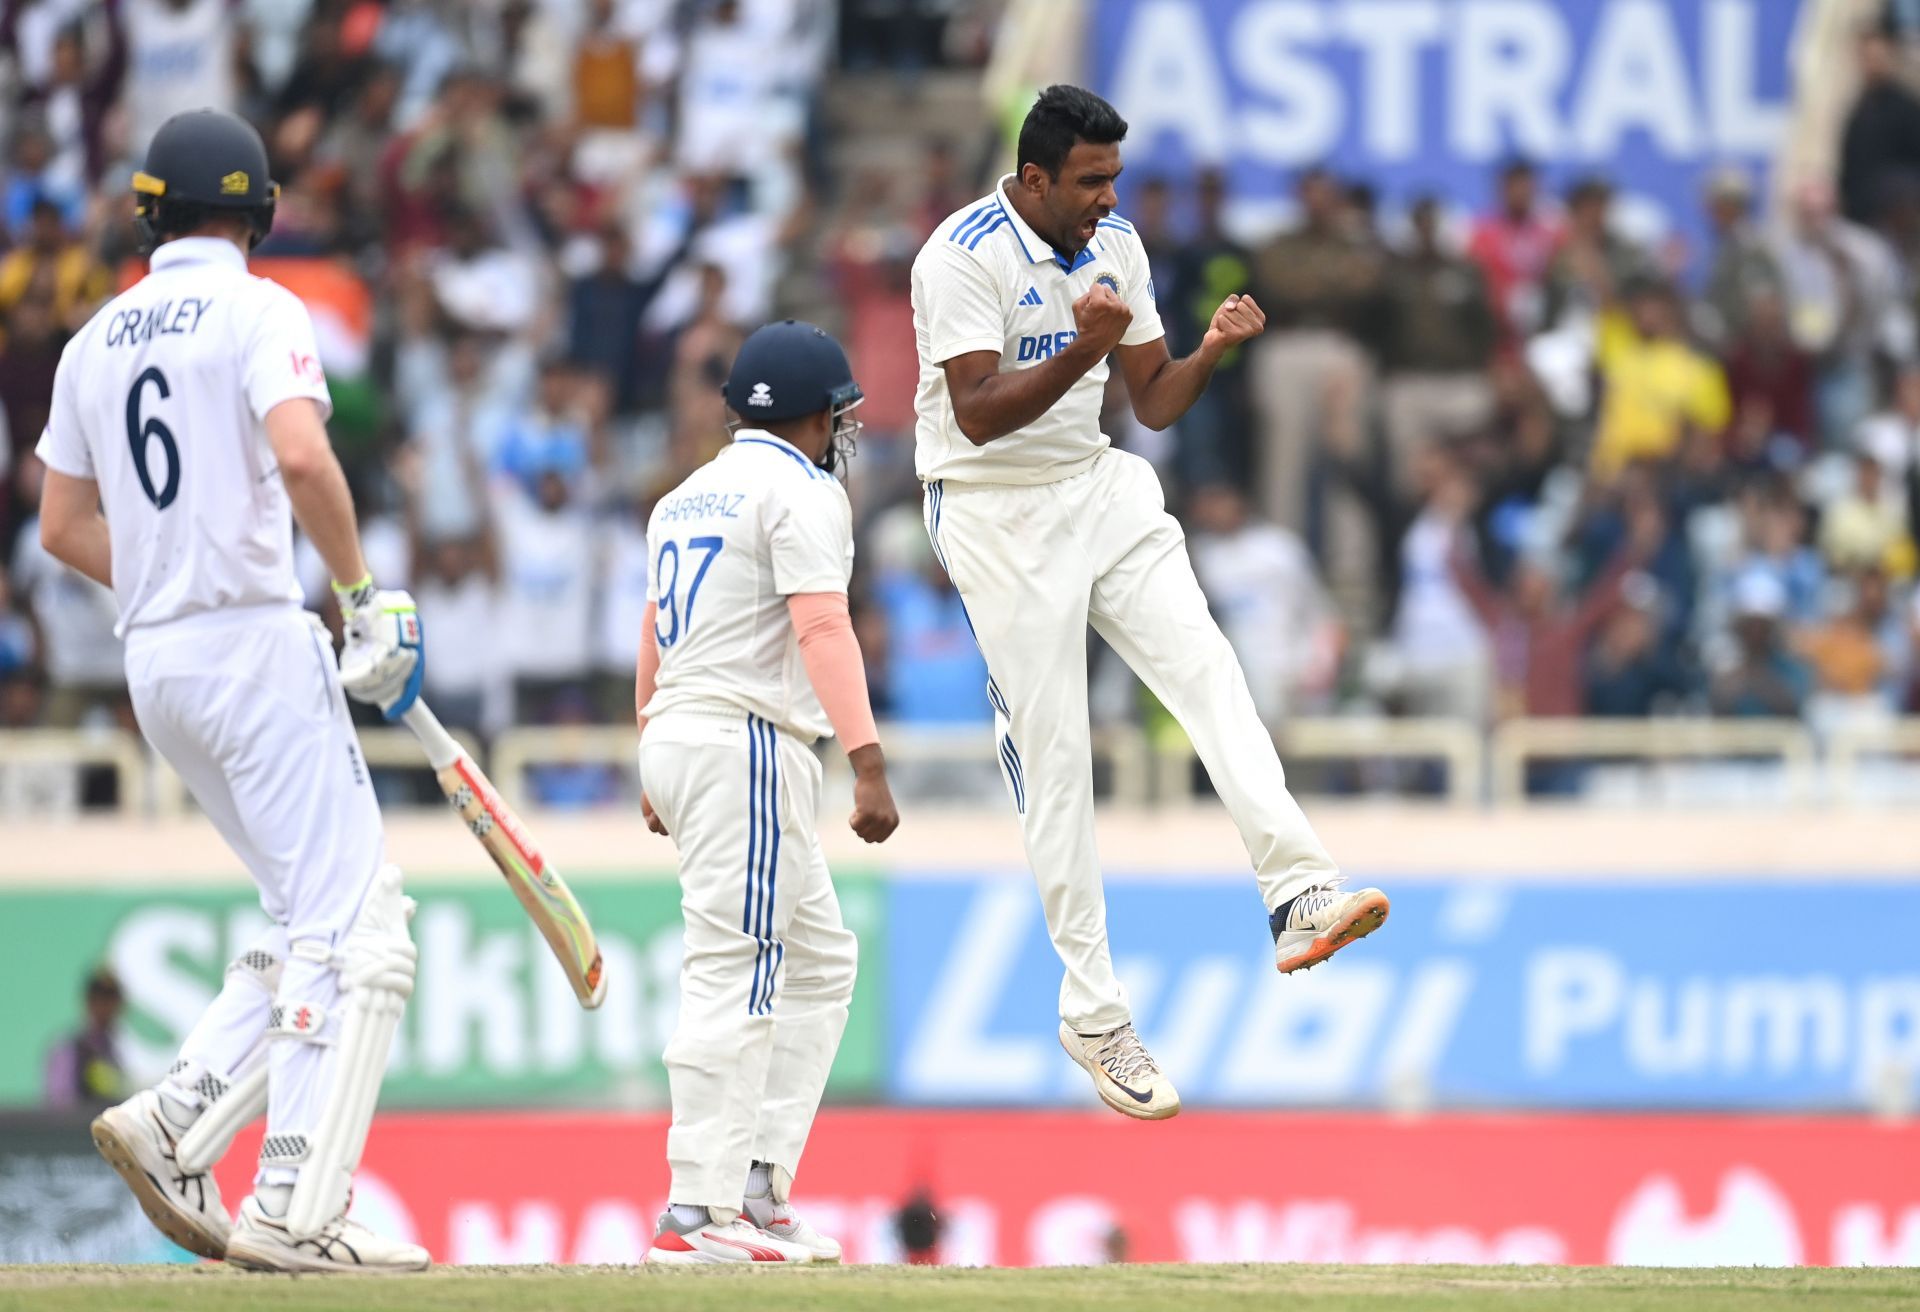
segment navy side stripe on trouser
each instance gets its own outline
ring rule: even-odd
[[[784,945],[772,938],[771,919],[776,888],[779,844],[777,736],[770,722],[749,714],[749,836],[746,889],[742,930],[757,939],[754,972],[748,1003],[749,1014],[771,1014],[777,972],[784,955]]]

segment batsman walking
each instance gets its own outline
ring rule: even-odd
[[[1381,925],[1389,902],[1378,890],[1340,891],[1342,878],[1286,787],[1282,767],[1229,644],[1213,620],[1151,465],[1114,447],[1098,425],[1110,354],[1116,357],[1137,419],[1153,430],[1174,424],[1200,396],[1223,353],[1261,332],[1265,317],[1250,295],[1227,296],[1195,354],[1172,360],[1158,316],[1147,256],[1132,226],[1113,213],[1126,123],[1104,100],[1078,87],[1053,86],[1041,94],[1019,132],[1017,172],[940,224],[913,264],[912,297],[919,361],[916,460],[933,547],[961,597],[988,667],[1000,765],[1020,821],[1053,943],[1064,964],[1059,1041],[1113,1109],[1144,1120],[1175,1115],[1180,1099],[1135,1032],[1127,996],[1112,967],[1095,833],[1085,641],[1089,621],[1183,725],[1240,832],[1254,867],[1281,973],[1309,967]]]
[[[289,291],[248,273],[248,253],[270,228],[277,194],[260,137],[240,118],[210,110],[177,115],[160,127],[132,187],[151,273],[98,312],[64,349],[39,454],[47,465],[41,535],[50,553],[115,591],[132,699],[141,727],[254,878],[272,926],[230,964],[222,987],[162,1083],[103,1113],[92,1126],[95,1143],[161,1230],[190,1251],[259,1270],[313,1272],[425,1269],[429,1255],[418,1246],[381,1237],[346,1217],[347,1198],[416,963],[399,870],[385,862],[381,819],[342,692],[401,715],[417,697],[422,672],[420,626],[407,593],[378,590],[367,572],[349,492],[324,427],[331,406],[308,313]],[[296,518],[332,571],[349,635],[339,667],[324,627],[302,608],[293,562],[292,523]],[[268,1121],[253,1192],[230,1222],[210,1171],[237,1131],[264,1112]]]

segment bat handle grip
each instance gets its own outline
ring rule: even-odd
[[[416,698],[412,707],[402,715],[403,721],[422,743],[432,769],[439,770],[451,765],[463,754],[460,746],[445,729],[423,699]]]

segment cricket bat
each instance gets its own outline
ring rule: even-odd
[[[401,717],[421,742],[443,793],[491,858],[557,958],[583,1008],[598,1008],[607,996],[603,958],[592,927],[564,880],[544,859],[516,814],[505,804],[490,781],[440,723],[422,699]]]

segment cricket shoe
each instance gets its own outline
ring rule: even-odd
[[[226,1250],[229,1264],[258,1272],[392,1274],[426,1271],[432,1263],[424,1247],[383,1237],[342,1213],[309,1239],[294,1239],[283,1220],[268,1215],[257,1198],[249,1196],[243,1203]]]
[[[1062,1021],[1059,1031],[1059,1041],[1070,1057],[1091,1075],[1099,1097],[1117,1112],[1139,1119],[1155,1120],[1173,1117],[1180,1111],[1180,1097],[1169,1079],[1162,1073],[1130,1023],[1104,1034],[1082,1035]]]
[[[723,1224],[712,1219],[683,1226],[670,1211],[661,1215],[655,1239],[642,1260],[647,1264],[686,1265],[741,1263],[766,1264],[808,1264],[814,1256],[803,1244],[774,1236],[740,1216]]]
[[[1365,888],[1351,892],[1337,891],[1344,878],[1336,875],[1296,896],[1270,914],[1269,925],[1274,938],[1276,969],[1284,974],[1315,966],[1342,948],[1372,933],[1384,923],[1389,911],[1389,900],[1379,889]]]
[[[172,1242],[205,1258],[226,1258],[231,1225],[212,1173],[189,1173],[178,1167],[176,1153],[181,1131],[165,1118],[159,1092],[149,1089],[102,1113],[92,1122],[91,1133],[97,1151],[123,1179],[152,1223]]]
[[[790,1204],[775,1203],[769,1194],[745,1199],[744,1215],[752,1225],[779,1240],[806,1249],[813,1263],[836,1264],[842,1261],[842,1245],[836,1240],[822,1234],[797,1216]]]

